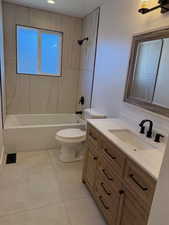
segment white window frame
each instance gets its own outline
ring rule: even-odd
[[[27,26],[17,24],[16,27],[16,73],[21,75],[25,75],[42,76],[52,76],[61,77],[62,75],[62,64],[63,46],[63,32],[55,31],[54,31],[43,29]],[[18,27],[23,27],[25,29],[33,29],[37,31],[38,33],[38,73],[33,74],[27,73],[20,73],[18,70],[19,59],[18,52],[18,45],[17,47],[18,39]],[[60,57],[59,55],[60,63],[59,61],[60,69],[59,67],[60,72],[59,74],[55,74],[45,73],[41,71],[41,65],[42,61],[41,56],[42,56],[41,52],[42,46],[42,33],[59,35],[61,37],[60,48]]]

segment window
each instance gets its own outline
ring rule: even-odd
[[[49,31],[21,26],[17,26],[17,73],[21,74],[44,75],[49,75],[60,76],[61,74],[61,66],[62,44],[62,33],[57,32]]]

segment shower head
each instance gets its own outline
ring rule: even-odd
[[[84,41],[88,41],[90,39],[87,37],[81,40],[79,40],[77,41],[80,46],[83,45]]]

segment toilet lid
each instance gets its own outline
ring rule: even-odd
[[[59,137],[67,139],[77,139],[82,138],[86,136],[86,132],[79,129],[66,129],[62,130],[56,133],[58,134],[55,134]]]

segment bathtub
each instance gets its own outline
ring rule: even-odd
[[[75,114],[69,114],[59,113],[57,114],[33,114],[11,115],[7,115],[4,126],[4,133],[5,149],[7,153],[11,153],[23,151],[34,151],[43,150],[54,149],[58,147],[55,137],[56,132],[62,129],[71,128],[78,128],[85,129],[85,122],[80,117]]]

